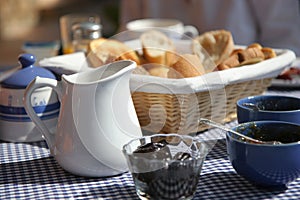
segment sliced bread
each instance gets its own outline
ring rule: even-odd
[[[135,61],[139,66],[140,62],[140,59],[137,53],[132,49],[128,46],[122,42],[113,39],[109,39],[99,38],[101,39],[93,40],[91,43],[90,41],[87,58],[89,62],[93,67],[97,67],[114,61],[121,60],[130,60]]]
[[[233,38],[231,32],[224,30],[216,30],[212,31],[209,31],[202,34],[194,38],[194,40],[203,47],[214,62],[217,65],[221,63],[229,57],[231,53],[234,49],[234,43]]]
[[[140,37],[143,53],[144,58],[150,63],[155,63],[169,66],[170,65],[175,62],[176,58],[175,47],[173,43],[170,38],[169,38],[163,33],[158,31],[152,30],[150,31],[144,32]]]
[[[203,67],[202,63],[197,55],[191,54],[184,54],[179,57],[179,58],[172,66],[171,64],[171,69],[175,70],[176,73],[173,73],[170,71],[169,77],[175,78],[185,78],[199,76],[205,74],[205,71]]]

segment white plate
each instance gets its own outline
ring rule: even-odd
[[[282,87],[289,88],[300,87],[300,75],[292,75],[292,80],[288,80],[273,78],[271,86],[274,87]],[[295,61],[291,64],[291,67],[299,68],[300,70],[300,57],[297,57]]]

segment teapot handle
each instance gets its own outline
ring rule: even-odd
[[[26,111],[29,116],[35,124],[44,137],[51,150],[51,148],[54,143],[55,136],[49,130],[45,124],[38,116],[35,112],[31,104],[31,98],[32,94],[36,89],[47,86],[53,88],[56,93],[57,93],[59,101],[61,98],[61,93],[62,95],[61,88],[61,83],[54,79],[37,77],[26,87],[24,94],[23,103]]]

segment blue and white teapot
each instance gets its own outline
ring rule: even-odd
[[[25,111],[23,103],[23,98],[25,89],[30,82],[38,76],[47,78],[56,79],[56,76],[50,71],[44,68],[34,66],[36,59],[34,55],[30,54],[22,54],[18,57],[21,66],[22,67],[0,83],[0,140],[12,142],[31,142],[43,140],[42,135]],[[54,93],[50,87],[44,87],[35,91],[31,99],[31,103],[35,111],[42,121],[43,120],[49,129],[53,129],[57,126],[57,121],[60,105],[56,93]]]

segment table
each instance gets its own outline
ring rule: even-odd
[[[104,178],[90,178],[75,176],[63,170],[49,153],[49,149],[44,141],[29,143],[11,143],[0,141],[0,199],[115,199],[138,199],[135,190],[132,178],[129,172],[117,176]],[[293,182],[284,190],[270,190],[256,187],[235,173],[227,157],[225,139],[221,137],[207,157],[204,163],[196,193],[194,199],[266,199],[284,199],[288,200],[300,198],[300,178]],[[300,90],[269,90],[264,94],[282,94],[300,97]],[[220,136],[220,131],[211,128],[210,133]],[[236,121],[232,122],[225,125],[229,127],[236,125]]]

